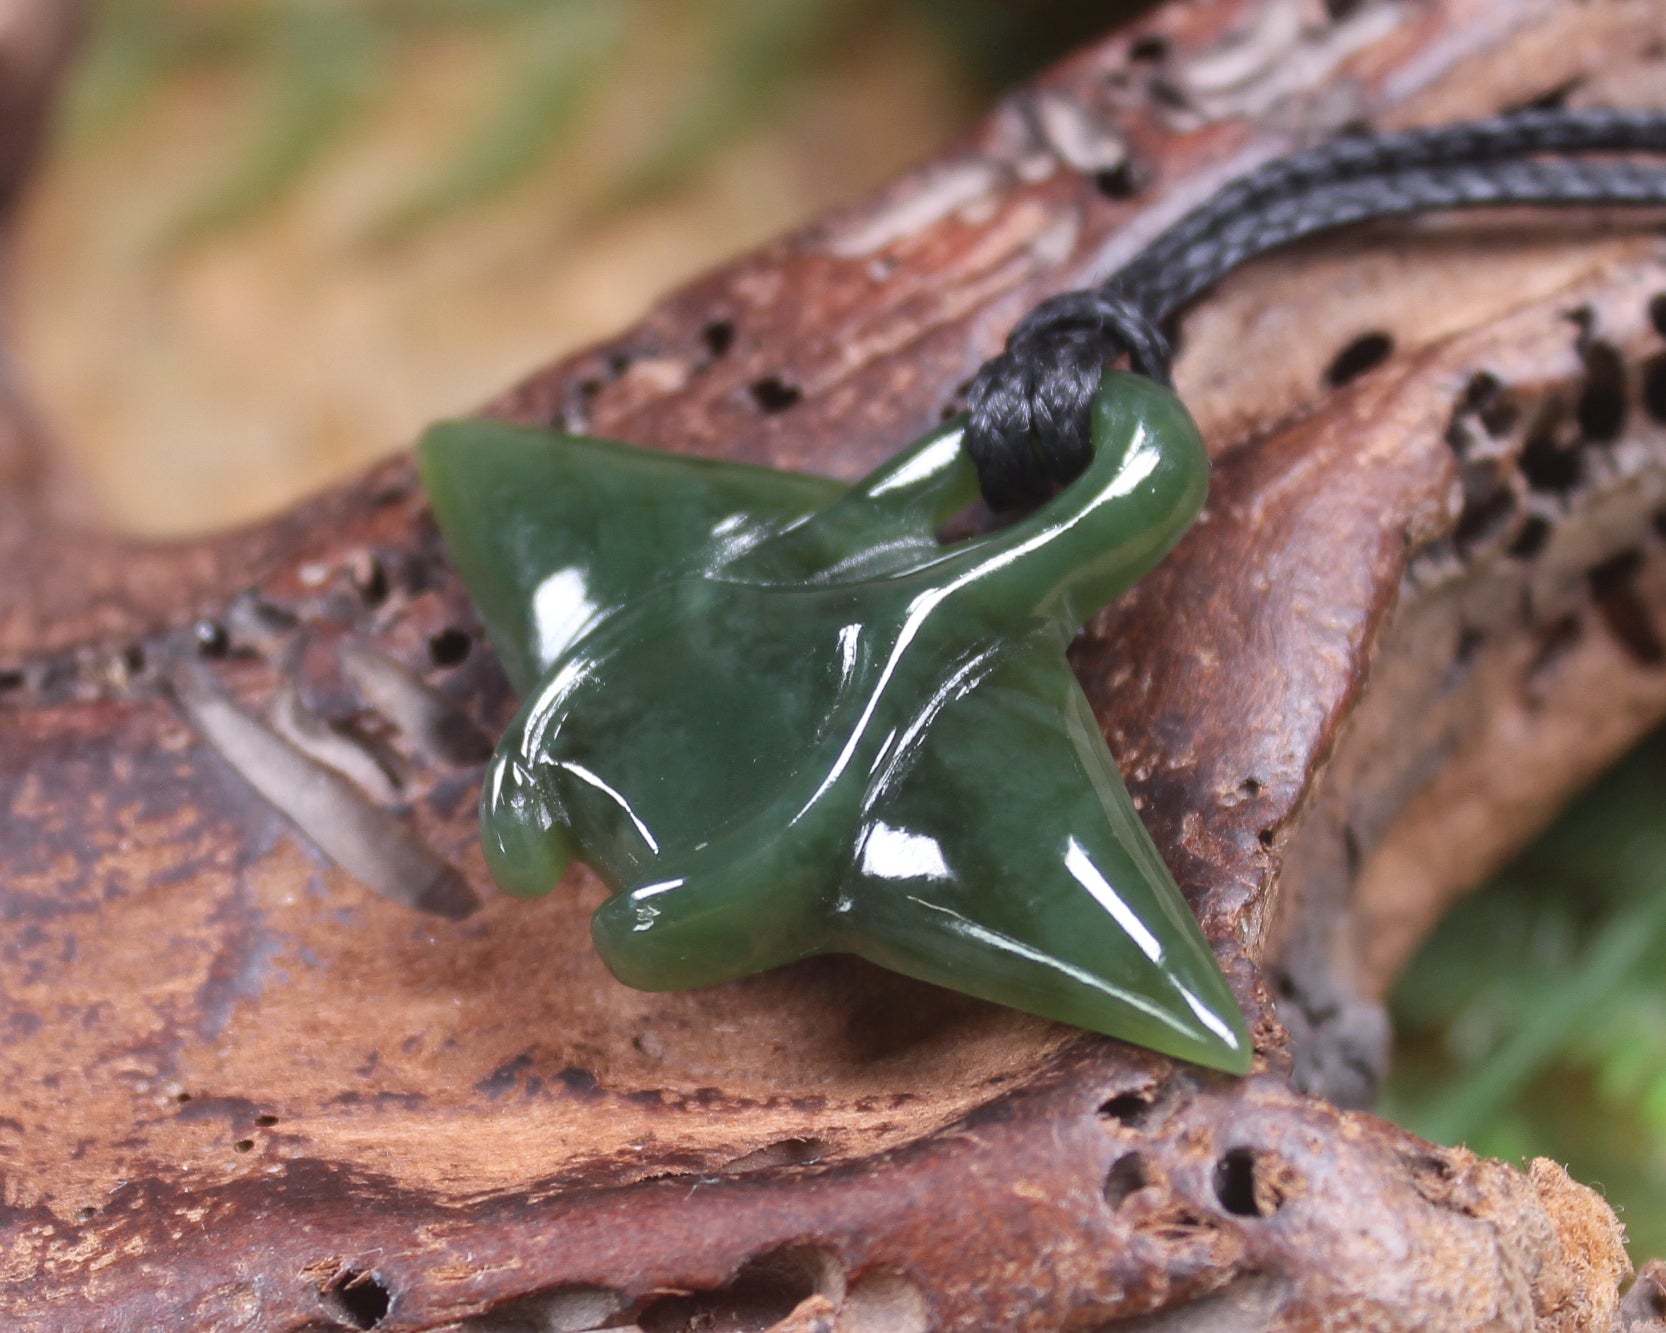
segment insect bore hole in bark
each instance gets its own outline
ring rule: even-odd
[[[1566,420],[1566,407],[1554,399],[1545,404],[1529,429],[1520,454],[1519,466],[1530,487],[1537,491],[1564,496],[1576,489],[1584,478],[1583,460],[1576,450],[1563,441],[1561,428]]]
[[[1100,1106],[1098,1113],[1101,1119],[1112,1121],[1126,1128],[1137,1129],[1143,1125],[1151,1109],[1151,1104],[1148,1098],[1139,1093],[1125,1093],[1111,1097]]]
[[[796,405],[802,398],[802,390],[777,376],[768,376],[753,383],[750,388],[750,393],[759,410],[767,414],[779,413]]]
[[[1649,606],[1638,590],[1637,583],[1643,567],[1641,550],[1634,548],[1621,553],[1591,569],[1587,576],[1591,594],[1603,622],[1621,646],[1638,665],[1653,668],[1666,663],[1666,646],[1655,623]]]
[[[1618,351],[1609,343],[1593,340],[1584,350],[1586,381],[1576,407],[1576,415],[1582,435],[1587,439],[1606,443],[1618,439],[1624,428],[1627,411],[1626,385],[1624,363]]]
[[[1649,301],[1648,310],[1650,321],[1655,330],[1662,338],[1666,338],[1666,291],[1654,295]]]
[[[1645,364],[1642,391],[1642,401],[1646,412],[1655,423],[1666,424],[1666,354],[1654,356]]]
[[[1124,201],[1137,195],[1150,174],[1149,170],[1129,156],[1114,167],[1093,173],[1093,184],[1101,196],[1113,201]]]
[[[1531,560],[1541,553],[1548,543],[1552,530],[1551,524],[1540,515],[1529,515],[1506,549],[1511,557],[1523,560]]]
[[[1103,1187],[1103,1195],[1108,1205],[1114,1210],[1119,1209],[1133,1194],[1150,1186],[1153,1182],[1144,1155],[1136,1151],[1127,1153],[1117,1159],[1107,1174]]]
[[[1358,337],[1339,351],[1325,372],[1326,383],[1333,388],[1338,388],[1357,379],[1384,363],[1392,353],[1394,346],[1392,336],[1380,331],[1372,331]]]
[[[1294,1173],[1276,1155],[1245,1147],[1237,1147],[1229,1150],[1217,1161],[1214,1174],[1214,1187],[1217,1198],[1226,1211],[1236,1216],[1265,1218],[1274,1214],[1283,1206],[1294,1183]]]
[[[733,321],[726,319],[715,319],[704,325],[700,334],[701,341],[710,359],[716,361],[726,355],[733,345],[736,331]]]
[[[467,632],[453,627],[444,630],[432,636],[429,642],[430,657],[436,666],[447,667],[458,665],[467,658],[472,648],[473,640]]]
[[[204,658],[217,659],[226,657],[230,646],[229,637],[223,625],[213,621],[203,620],[195,625],[193,633],[198,653]]]
[[[1136,39],[1128,49],[1128,58],[1131,62],[1152,65],[1163,63],[1169,56],[1171,49],[1170,40],[1159,34],[1149,34]]]
[[[392,1291],[373,1274],[344,1268],[320,1295],[325,1307],[348,1327],[364,1330],[376,1329],[387,1317],[392,1305]]]

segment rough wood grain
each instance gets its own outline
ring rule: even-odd
[[[474,834],[480,744],[512,706],[402,458],[265,526],[190,546],[134,547],[64,528],[14,500],[0,532],[0,1320],[15,1330],[640,1330],[1609,1329],[1629,1269],[1607,1207],[1549,1162],[1521,1171],[1425,1143],[1363,1112],[1384,1059],[1380,991],[1429,921],[1666,707],[1666,248],[1650,227],[1622,219],[1502,217],[1377,230],[1255,266],[1187,318],[1179,377],[1219,460],[1208,516],[1157,575],[1090,627],[1075,659],[1134,790],[1257,1027],[1258,1072],[1234,1082],[831,958],[696,994],[644,996],[612,984],[591,953],[585,922],[601,891],[581,874],[538,907],[495,899],[461,925],[414,916],[362,882],[460,873],[489,895]],[[1344,125],[1436,122],[1546,97],[1661,97],[1666,8],[1660,1],[1188,0],[1096,45],[998,108],[980,130],[887,191],[678,292],[617,340],[536,376],[493,410],[670,447],[856,476],[954,406],[957,387],[1035,299],[1101,271],[1229,175]],[[1659,1315],[1657,1275],[1627,1301],[1633,1327]],[[1385,355],[1349,378],[1343,351],[1380,334]],[[324,784],[333,801],[268,800]],[[353,846],[357,879],[322,849]]]

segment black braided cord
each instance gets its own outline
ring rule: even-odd
[[[1092,453],[1087,422],[1103,367],[1125,357],[1130,369],[1168,385],[1171,352],[1162,327],[1232,270],[1258,256],[1307,237],[1357,223],[1438,211],[1509,206],[1666,206],[1666,167],[1613,154],[1666,154],[1666,113],[1651,111],[1535,109],[1454,126],[1348,137],[1273,162],[1229,185],[1167,229],[1120,270],[1096,286],[1044,301],[1012,330],[1004,350],[984,364],[969,388],[965,447],[977,468],[985,500],[998,511],[1032,504],[1083,471]]]

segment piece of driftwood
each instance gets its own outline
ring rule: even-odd
[[[613,984],[592,955],[585,922],[601,891],[581,873],[537,906],[491,897],[474,839],[482,752],[513,706],[402,457],[261,527],[193,545],[137,547],[54,524],[21,426],[7,438],[0,557],[0,1325],[20,1333],[165,1330],[787,1330],[1643,1329],[1666,1310],[1659,1268],[1634,1284],[1607,1206],[1548,1161],[1522,1171],[1420,1141],[1363,1111],[1386,1058],[1381,993],[1429,923],[1666,709],[1666,245],[1638,218],[1513,215],[1374,229],[1255,265],[1186,317],[1178,378],[1219,460],[1208,516],[1159,572],[1087,632],[1074,656],[1133,789],[1254,1021],[1262,1058],[1250,1079],[1220,1077],[832,958],[694,994],[646,996]],[[662,446],[856,476],[953,408],[958,387],[1030,303],[1104,270],[1228,176],[1344,126],[1438,122],[1553,97],[1607,104],[1666,98],[1666,5],[1657,0],[1198,0],[1166,6],[1005,101],[975,133],[878,196],[691,285],[613,342],[537,375],[493,410]],[[470,885],[487,903],[456,925],[389,901]],[[0,58],[7,102],[33,108],[28,61]],[[7,21],[56,33],[65,8],[43,0]],[[16,180],[24,112],[5,119],[1,157]]]

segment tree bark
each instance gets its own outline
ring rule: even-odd
[[[480,745],[514,708],[403,457],[264,525],[204,542],[144,547],[63,526],[7,462],[0,593],[0,1317],[15,1330],[588,1329],[1605,1329],[1658,1316],[1658,1273],[1619,1307],[1629,1268],[1607,1206],[1548,1161],[1520,1170],[1424,1142],[1364,1112],[1386,1059],[1381,993],[1439,911],[1538,829],[1570,794],[1666,713],[1666,251],[1635,218],[1500,215],[1370,230],[1255,264],[1186,317],[1177,376],[1217,459],[1207,516],[1157,574],[1089,627],[1074,659],[1134,793],[1253,1020],[1261,1059],[1249,1079],[1221,1077],[832,958],[692,994],[642,995],[612,983],[590,951],[586,920],[603,891],[582,873],[539,907],[491,897],[475,837]],[[936,421],[1017,317],[1042,297],[1099,275],[1227,178],[1346,126],[1437,123],[1553,97],[1604,104],[1663,97],[1666,3],[1532,0],[1181,0],[1093,46],[999,106],[978,130],[877,196],[690,285],[630,330],[505,394],[493,413],[677,449],[856,477]],[[460,925],[420,917],[371,891],[459,873],[490,901]]]

